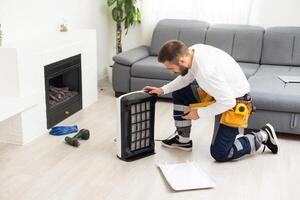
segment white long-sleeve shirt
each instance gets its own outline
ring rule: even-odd
[[[161,88],[165,94],[181,89],[196,80],[200,88],[202,89],[216,100],[216,102],[206,107],[198,108],[198,113],[199,117],[206,117],[220,114],[234,107],[236,103],[236,98],[243,96],[250,91],[250,86],[242,70],[237,62],[228,54],[222,50],[219,49],[212,46],[201,44],[197,44],[189,48],[194,50],[192,66],[184,77],[180,75],[175,79]]]

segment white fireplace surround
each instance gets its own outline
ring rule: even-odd
[[[97,71],[96,30],[75,30],[64,33],[56,32],[45,34],[24,40],[9,43],[0,48],[0,142],[19,144],[25,144],[31,141],[37,137],[47,132],[46,114],[45,91],[44,66],[64,59],[76,55],[81,54],[82,68],[81,66],[82,76],[82,98],[83,108],[88,106],[97,101]]]

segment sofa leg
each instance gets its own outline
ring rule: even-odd
[[[115,90],[115,97],[118,97],[124,94],[126,93],[120,92],[116,92]]]

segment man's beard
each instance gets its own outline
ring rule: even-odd
[[[179,65],[180,74],[181,76],[185,76],[188,72],[189,70],[186,66],[182,65],[179,64],[178,67]]]

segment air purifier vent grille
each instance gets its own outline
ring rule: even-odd
[[[130,145],[130,149],[131,151],[135,151],[150,146],[150,129],[151,117],[150,119],[151,114],[150,105],[150,101],[146,102],[133,104],[130,107],[130,112],[131,118],[130,125],[131,123],[131,128],[129,132],[131,135],[129,143]]]

